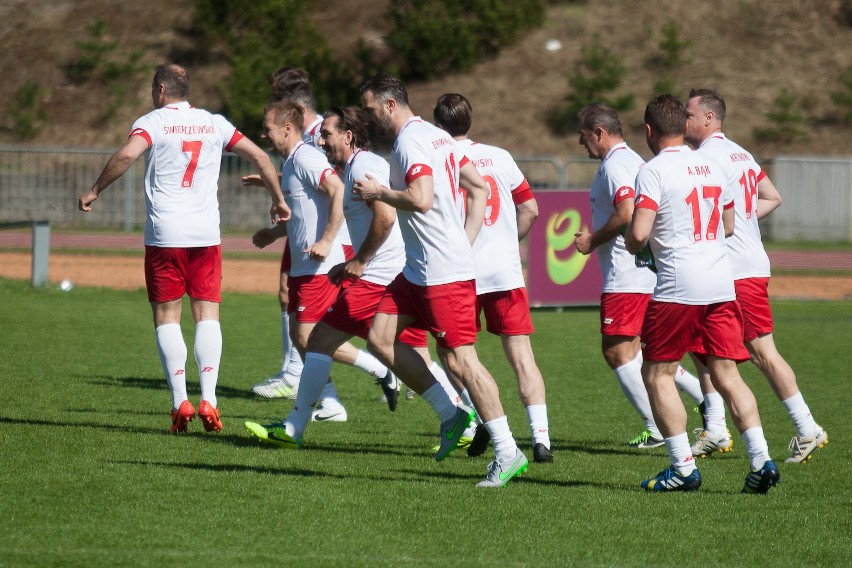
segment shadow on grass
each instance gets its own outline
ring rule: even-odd
[[[123,377],[103,375],[97,376],[88,375],[80,378],[89,379],[89,383],[94,385],[111,387],[134,388],[142,390],[168,390],[168,385],[163,377],[158,377],[154,378],[148,377],[127,376]],[[250,388],[241,389],[232,387],[224,386],[220,384],[216,388],[217,396],[221,398],[238,399],[245,399],[256,400],[261,398],[251,392]]]
[[[307,478],[333,478],[343,480],[351,480],[359,477],[373,481],[395,481],[398,479],[387,476],[359,476],[349,473],[345,474],[331,473],[327,471],[290,467],[280,468],[234,464],[177,463],[162,462],[143,460],[130,460],[120,461],[114,460],[109,463],[120,465],[148,466],[168,468],[176,468],[200,471],[225,472],[230,473],[241,472]]]

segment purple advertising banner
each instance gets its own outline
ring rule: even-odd
[[[531,306],[574,306],[599,304],[602,285],[602,278],[596,253],[586,256],[579,253],[574,246],[574,234],[581,230],[589,231],[591,227],[591,210],[588,191],[535,191],[540,215],[528,235],[528,260],[527,285]]]

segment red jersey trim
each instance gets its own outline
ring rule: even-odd
[[[735,205],[735,203],[732,199],[732,201],[725,205],[723,207],[724,210],[728,210],[734,207]]]
[[[767,175],[765,171],[761,169],[760,173],[758,174],[757,181],[758,183],[764,179],[768,178],[767,177]]]
[[[640,195],[637,200],[635,206],[636,209],[642,208],[651,210],[657,212],[659,207],[659,205],[652,199],[645,195]]]
[[[235,129],[234,133],[225,148],[226,151],[231,151],[232,148],[246,136],[236,129]]]
[[[467,164],[471,163],[467,156],[463,156],[459,163],[459,170]]]
[[[512,195],[513,201],[516,206],[528,201],[533,200],[534,198],[533,192],[526,179],[525,178],[520,185],[512,191]]]
[[[152,147],[152,140],[150,136],[144,129],[140,128],[136,128],[128,135],[128,139],[129,138],[135,135],[142,137],[147,143],[148,147]]]
[[[413,164],[406,174],[405,179],[405,183],[408,185],[417,178],[428,175],[428,176],[432,176],[433,173],[431,168],[427,165],[423,164]]]
[[[627,186],[622,186],[616,190],[613,200],[613,205],[616,206],[621,202],[627,199],[635,199],[635,191],[633,187]]]
[[[321,185],[326,179],[332,175],[337,175],[334,169],[334,168],[329,167],[324,170],[320,176],[319,181],[319,185]]]

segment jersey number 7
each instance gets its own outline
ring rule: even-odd
[[[181,185],[182,188],[188,188],[192,187],[193,180],[202,146],[203,142],[201,141],[190,141],[184,140],[182,143],[182,152],[190,154],[190,159],[184,174]]]

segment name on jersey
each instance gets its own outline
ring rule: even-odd
[[[490,158],[478,158],[480,159],[475,159],[471,161],[473,165],[477,168],[493,167],[493,160]]]
[[[711,175],[711,171],[709,165],[696,165],[692,166],[688,166],[687,171],[688,175],[695,176],[703,176],[705,177]]]
[[[167,135],[176,134],[184,135],[207,134],[212,134],[216,132],[212,125],[172,125],[163,127],[163,133]]]
[[[743,161],[750,161],[750,157],[749,154],[745,153],[735,153],[730,155],[730,158],[732,162]]]
[[[447,138],[441,138],[433,140],[432,139],[432,144],[434,149],[437,149],[443,146],[450,145],[454,142],[453,141]]]

